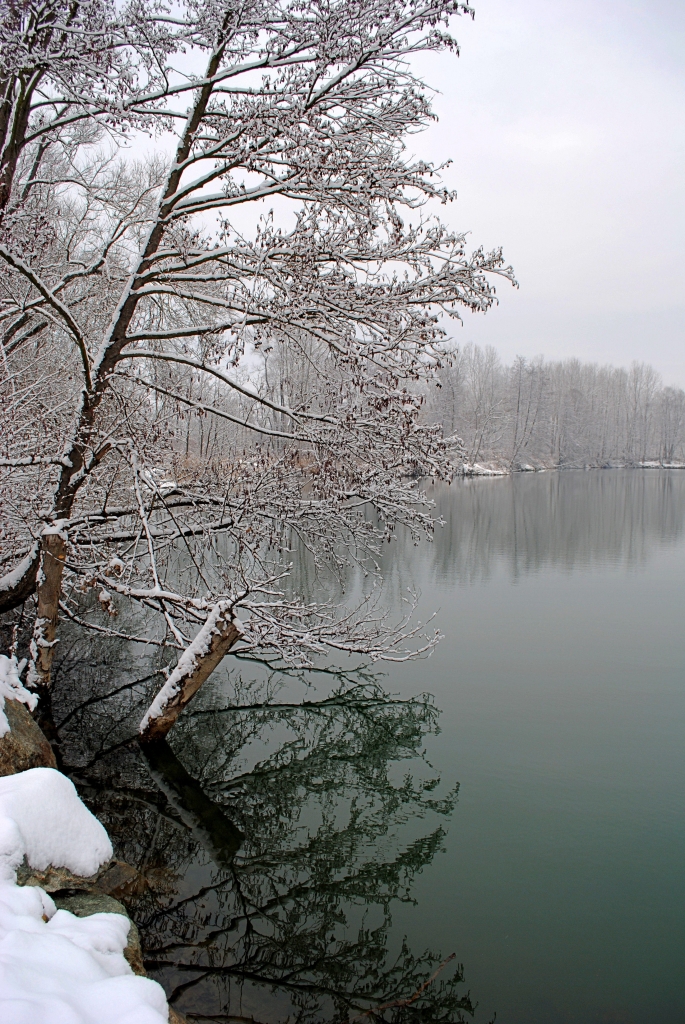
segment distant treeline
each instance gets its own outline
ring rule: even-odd
[[[650,461],[665,463],[681,462],[685,457],[685,390],[664,386],[658,373],[649,365],[634,362],[630,369],[584,363],[574,358],[558,362],[517,357],[511,365],[504,365],[495,349],[469,345],[455,352],[439,372],[439,386],[430,388],[427,403],[428,418],[442,422],[445,435],[458,434],[464,442],[466,464],[489,462],[505,468],[538,467],[601,467],[616,464],[636,465]]]

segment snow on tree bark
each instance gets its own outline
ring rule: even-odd
[[[229,650],[240,637],[243,631],[241,623],[233,617],[230,605],[226,602],[219,602],[210,612],[204,624],[192,642],[181,655],[174,670],[169,674],[166,682],[155,698],[140,724],[139,731],[142,741],[153,741],[165,737],[175,723],[179,715]]]
[[[24,556],[12,570],[0,577],[0,615],[16,607],[30,597],[35,588],[37,574],[41,558],[40,540],[35,540],[30,547],[28,554]]]

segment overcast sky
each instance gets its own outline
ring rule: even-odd
[[[489,248],[501,244],[520,281],[519,292],[502,282],[498,289],[500,305],[485,316],[466,315],[464,328],[454,328],[457,341],[495,345],[506,360],[516,354],[567,357],[626,365],[635,359],[651,362],[669,383],[685,386],[685,195],[685,1],[673,0],[474,0],[475,22],[462,18],[455,22],[462,56],[432,55],[417,62],[424,79],[441,91],[434,103],[441,122],[413,141],[417,154],[436,161],[454,159],[445,182],[458,190],[459,201],[442,213],[453,227],[470,231],[472,242]]]

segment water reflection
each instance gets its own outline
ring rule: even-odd
[[[504,566],[513,579],[553,566],[569,569],[609,563],[639,566],[658,545],[675,543],[685,531],[685,471],[615,471],[520,474],[504,478],[469,480],[434,489],[433,496],[446,525],[436,531],[432,554],[435,578],[466,583],[488,579],[499,566]],[[414,558],[425,559],[425,551],[416,550]]]
[[[459,968],[451,962],[430,985],[419,991],[449,951],[417,951],[391,933],[393,904],[411,900],[412,880],[443,846],[445,820],[454,806],[456,789],[440,795],[440,781],[421,753],[427,736],[436,730],[437,713],[430,699],[398,700],[385,694],[378,678],[364,672],[327,673],[328,687],[291,700],[297,682],[266,672],[220,677],[173,733],[173,750],[164,743],[142,754],[132,737],[134,726],[156,680],[155,658],[115,642],[97,646],[90,640],[63,646],[56,683],[55,716],[64,763],[112,835],[118,855],[141,870],[145,883],[128,901],[141,930],[149,972],[164,984],[175,1006],[192,1020],[257,1022],[382,1020],[405,1023],[462,1021],[474,1011]]]
[[[420,751],[437,723],[430,701],[392,702],[372,672],[331,673],[316,692],[253,665],[216,679],[164,750],[148,765],[132,740],[143,707],[158,684],[166,653],[62,635],[53,713],[66,765],[113,834],[120,855],[142,869],[146,887],[130,899],[150,954],[150,967],[191,1020],[349,1022],[363,1007],[410,999],[455,945],[480,996],[507,1021],[544,1024],[612,1019],[671,1022],[682,1020],[680,899],[681,895],[682,666],[680,628],[685,472],[613,472],[534,475],[460,483],[434,492],[446,523],[431,545],[387,544],[388,601],[413,582],[423,588],[422,614],[439,608],[446,639],[430,662],[395,668],[393,686],[413,690],[416,676],[439,694],[450,728],[430,748],[464,785],[458,824],[438,859],[455,793],[443,795]],[[462,1020],[472,1009],[451,963],[414,1004],[389,1007],[378,1019],[408,1022]],[[418,914],[400,905],[418,891],[416,876],[433,859]],[[414,945],[398,937],[401,919],[428,938]],[[455,586],[491,577],[491,585],[457,593]],[[514,590],[508,583],[539,572],[541,578]],[[305,557],[297,571],[308,582]]]

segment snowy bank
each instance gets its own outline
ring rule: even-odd
[[[0,1021],[4,1024],[167,1024],[169,1013],[163,988],[152,980],[134,975],[122,954],[127,942],[130,921],[121,914],[97,913],[81,918],[63,909],[57,909],[51,897],[38,886],[17,886],[15,873],[25,857],[30,866],[41,871],[50,865],[66,868],[78,875],[90,875],[112,857],[112,847],[104,828],[82,803],[71,781],[53,768],[36,768],[0,779]]]
[[[510,475],[510,469],[491,463],[464,463],[461,467],[461,474],[464,476],[505,476]]]

